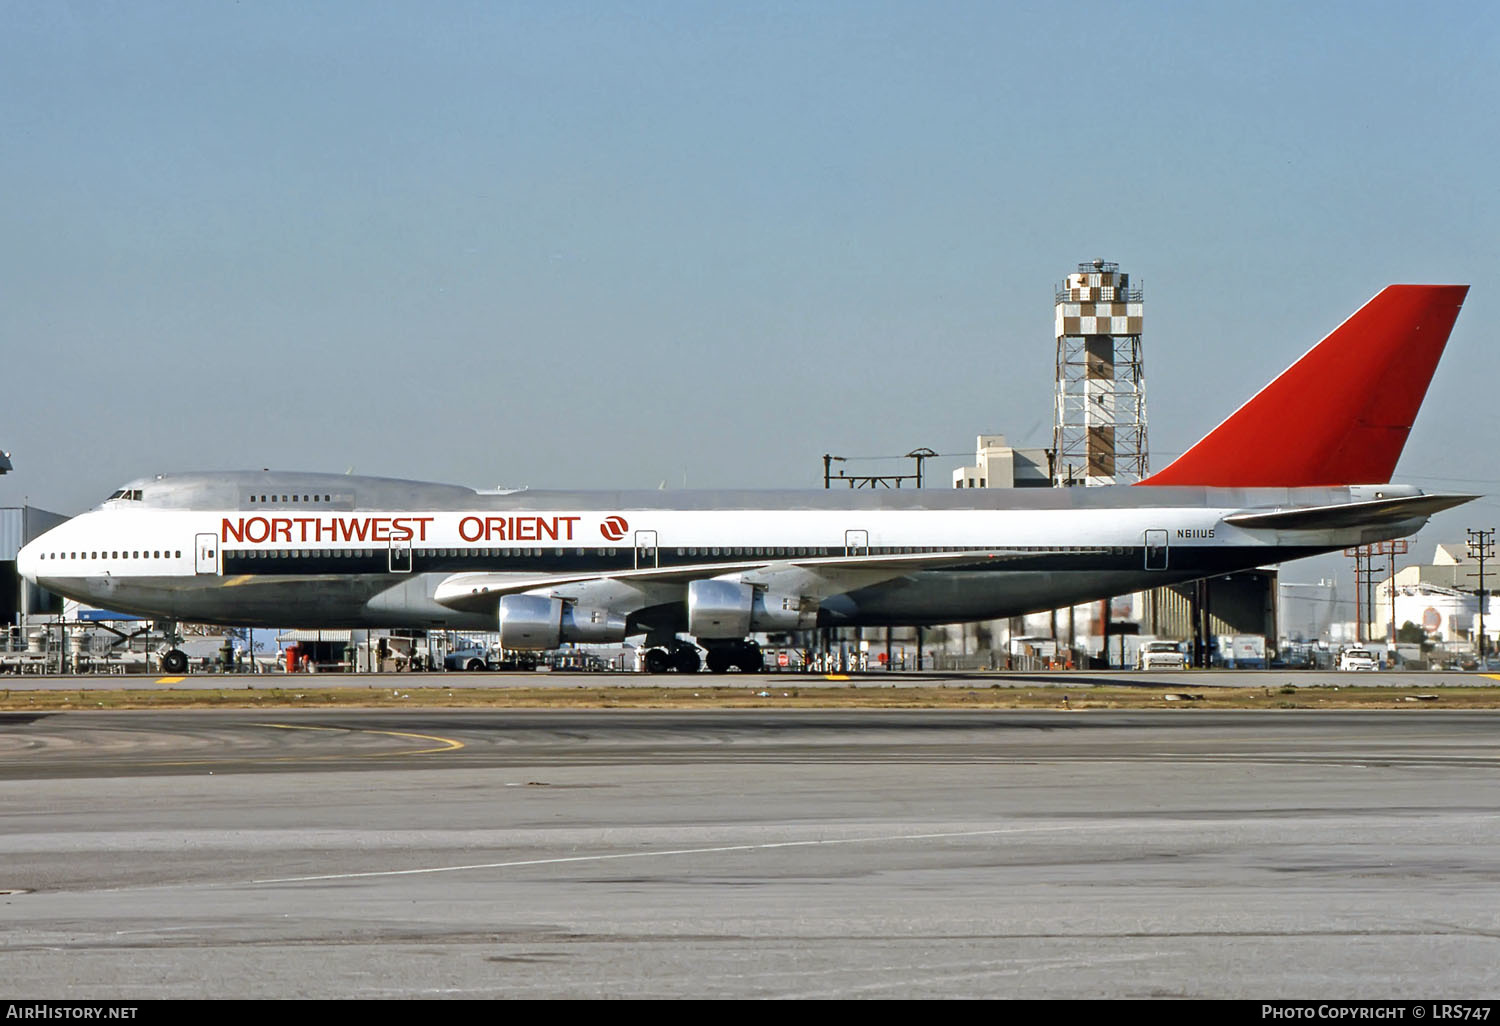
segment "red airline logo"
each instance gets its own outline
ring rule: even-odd
[[[600,526],[600,532],[607,539],[611,541],[619,541],[623,539],[629,528],[628,522],[623,517],[616,515],[607,518]]]

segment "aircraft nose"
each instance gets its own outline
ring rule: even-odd
[[[39,567],[40,563],[38,541],[33,541],[21,547],[17,555],[17,571],[23,577],[35,583],[39,574]]]

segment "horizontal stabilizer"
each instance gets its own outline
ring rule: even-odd
[[[1328,530],[1389,524],[1426,516],[1466,503],[1479,497],[1475,495],[1435,494],[1379,499],[1363,502],[1316,507],[1305,507],[1272,511],[1248,511],[1225,516],[1224,522],[1233,526],[1251,529],[1306,530]]]
[[[1388,483],[1467,292],[1468,285],[1390,285],[1173,463],[1139,483],[1145,486],[1297,487]]]

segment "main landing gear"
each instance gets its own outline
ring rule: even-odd
[[[710,672],[718,674],[726,673],[732,668],[736,668],[745,673],[758,673],[762,671],[764,662],[760,646],[755,641],[736,641],[715,645],[709,649],[706,658],[707,666]]]
[[[646,650],[643,660],[646,673],[657,674],[673,671],[680,673],[698,673],[705,662],[709,672],[722,675],[734,667],[745,673],[760,673],[765,663],[760,646],[754,641],[708,642],[706,659],[701,657],[696,646],[677,639],[670,648],[656,647]]]
[[[663,648],[652,648],[645,653],[644,662],[646,672],[654,674],[664,673],[673,670],[680,673],[695,673],[699,671],[702,664],[697,648],[687,642],[674,641],[670,651]]]

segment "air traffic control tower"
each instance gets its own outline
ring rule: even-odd
[[[1080,264],[1055,292],[1056,368],[1054,423],[1054,484],[1095,486],[1133,483],[1148,475],[1146,396],[1141,344],[1143,313],[1142,290],[1130,287],[1129,278],[1115,263],[1097,260]]]

